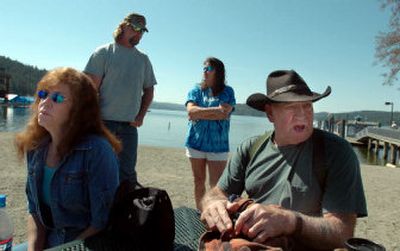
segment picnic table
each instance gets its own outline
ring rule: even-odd
[[[174,209],[175,223],[175,230],[174,251],[194,251],[198,249],[199,238],[206,229],[202,222],[200,220],[198,211],[192,208],[184,207],[181,207]],[[106,234],[103,233],[84,240],[77,240],[52,248],[46,250],[50,251],[100,251],[116,250],[120,251],[127,250],[132,251],[132,248],[125,247],[124,245],[112,238]],[[139,249],[136,251],[143,250],[144,249]]]

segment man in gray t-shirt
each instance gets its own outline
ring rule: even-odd
[[[123,149],[119,155],[120,173],[120,181],[127,179],[134,183],[138,182],[135,169],[138,143],[137,127],[141,126],[147,111],[152,101],[154,93],[154,88],[153,86],[157,84],[151,63],[147,55],[138,50],[136,46],[140,41],[144,33],[148,31],[146,27],[146,20],[144,16],[136,13],[132,13],[125,17],[114,32],[114,36],[115,42],[104,45],[97,48],[90,58],[84,70],[92,79],[96,88],[99,92],[101,112],[105,125],[122,141]]]
[[[313,107],[311,103],[331,94],[329,86],[323,94],[312,92],[304,81],[295,71],[274,71],[267,78],[267,95],[256,93],[247,98],[247,104],[253,108],[265,112],[268,118],[274,125],[274,132],[261,144],[257,137],[249,139],[241,144],[230,159],[217,185],[204,198],[202,202],[203,211],[201,217],[211,229],[240,233],[257,242],[264,243],[275,237],[286,236],[294,240],[294,250],[333,249],[343,247],[345,240],[353,236],[356,218],[368,215],[358,160],[349,143],[337,136],[327,132],[318,132],[313,129]],[[256,202],[240,214],[234,226],[227,213],[237,210],[238,202],[228,202],[228,195],[239,195],[244,192]],[[316,168],[314,152],[323,153],[324,170]],[[321,145],[315,134],[323,139]],[[319,146],[323,151],[316,151]]]

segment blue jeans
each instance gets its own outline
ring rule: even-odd
[[[136,164],[137,157],[138,135],[137,128],[129,124],[129,122],[124,122],[104,120],[104,125],[115,135],[121,140],[123,148],[118,156],[119,162],[119,178],[120,182],[127,179],[134,184],[137,182],[137,176],[135,168]]]

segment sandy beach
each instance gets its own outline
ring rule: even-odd
[[[355,236],[370,239],[385,246],[387,250],[400,250],[400,201],[400,168],[395,168],[376,166],[362,165],[362,174],[367,200],[369,217],[358,219]],[[158,187],[167,190],[175,208],[182,206],[194,207],[192,177],[190,166],[183,149],[139,146],[137,169],[139,180],[143,185]],[[7,210],[11,215],[15,225],[15,244],[26,240],[26,220],[27,216],[25,194],[26,169],[25,164],[17,159],[13,142],[15,134],[10,132],[0,132],[0,176],[3,180],[0,184],[0,193],[8,194],[7,203]]]

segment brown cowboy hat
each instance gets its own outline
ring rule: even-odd
[[[257,93],[250,95],[247,99],[246,104],[253,108],[261,111],[265,111],[264,108],[265,104],[270,103],[291,102],[295,102],[310,101],[314,102],[329,95],[331,92],[331,88],[329,85],[323,94],[312,92],[306,83],[298,73],[293,70],[278,70],[270,73],[266,81],[267,95],[261,93]]]

